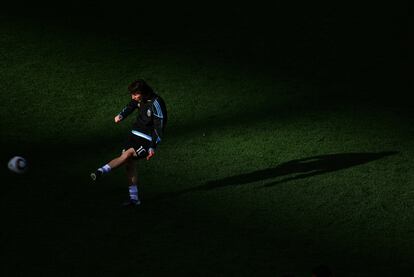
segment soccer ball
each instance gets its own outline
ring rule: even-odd
[[[15,156],[9,160],[8,165],[9,170],[10,170],[16,173],[21,174],[25,173],[27,171],[28,165],[26,159],[20,156]]]

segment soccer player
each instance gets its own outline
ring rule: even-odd
[[[137,110],[137,117],[135,122],[133,123],[131,131],[120,156],[115,158],[89,175],[94,182],[112,170],[126,164],[127,177],[129,184],[129,190],[130,200],[123,204],[126,206],[136,206],[141,204],[138,194],[138,180],[136,168],[137,160],[142,159],[150,160],[155,154],[156,147],[161,141],[167,121],[167,112],[165,103],[161,97],[155,93],[151,87],[144,80],[140,79],[131,83],[128,87],[131,96],[131,100],[114,119],[115,123],[119,123],[131,114],[135,110]]]

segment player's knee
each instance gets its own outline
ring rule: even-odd
[[[126,159],[127,159],[131,156],[130,155],[129,151],[124,151],[121,156],[121,158]]]
[[[135,154],[135,150],[132,148],[131,148],[127,150],[122,154],[126,156],[123,157],[128,158],[133,157]]]

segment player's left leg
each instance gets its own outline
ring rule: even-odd
[[[112,160],[108,163],[108,167],[109,165],[111,169],[114,169],[126,163],[127,163],[133,158],[137,156],[137,153],[136,153],[134,148],[130,148],[124,151],[123,152],[120,156]]]

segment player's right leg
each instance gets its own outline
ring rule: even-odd
[[[110,161],[110,162],[99,168],[94,172],[90,174],[91,179],[94,181],[98,179],[105,174],[109,173],[111,170],[121,166],[127,162],[130,158],[136,157],[137,153],[135,152],[134,148],[130,148],[126,150],[125,150],[120,156]]]

